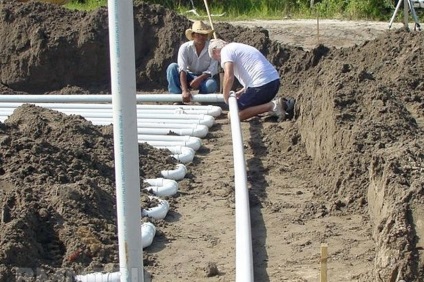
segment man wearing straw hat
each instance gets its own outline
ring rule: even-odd
[[[178,59],[177,63],[171,63],[167,69],[168,91],[174,94],[182,94],[182,98],[183,102],[190,102],[192,91],[197,91],[201,94],[215,93],[218,89],[217,81],[213,77],[218,73],[218,63],[209,56],[208,51],[209,41],[214,31],[207,25],[201,21],[194,21],[191,27],[184,32],[189,41],[182,44],[179,49],[178,54]]]

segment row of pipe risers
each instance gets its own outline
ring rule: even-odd
[[[147,143],[154,147],[161,148],[168,148],[172,152],[172,156],[182,163],[187,163],[193,161],[194,153],[202,146],[200,138],[206,137],[210,127],[214,125],[216,117],[222,113],[222,109],[217,106],[175,105],[137,105],[137,123],[138,141]],[[91,122],[96,125],[111,125],[113,120],[111,104],[101,104],[61,103],[34,103],[35,105],[59,111],[66,114],[80,115]],[[4,122],[13,111],[25,102],[10,102],[8,103],[1,103],[0,114],[0,121]]]
[[[143,180],[149,185],[146,189],[154,195],[148,197],[158,202],[157,206],[142,210],[142,215],[155,219],[164,219],[169,211],[169,203],[160,197],[174,196],[178,191],[178,181],[184,179],[187,170],[184,164],[192,162],[196,151],[202,146],[201,138],[205,138],[209,130],[215,123],[215,118],[222,114],[222,108],[215,106],[175,105],[137,105],[137,128],[138,142],[144,142],[159,149],[168,149],[173,157],[179,162],[174,170],[161,170],[161,178]],[[96,125],[110,125],[113,121],[113,112],[112,105],[109,101],[110,96],[103,96],[89,97],[85,95],[78,97],[74,95],[70,97],[65,95],[56,96],[36,95],[2,95],[0,99],[0,121],[4,122],[13,112],[16,108],[25,103],[31,103],[41,107],[52,109],[70,115],[79,115]],[[84,281],[88,282],[95,281],[120,281],[120,272],[112,273],[96,273],[76,276],[76,281]],[[156,232],[156,228],[151,222],[145,222],[141,224],[142,248],[150,246],[153,242]],[[222,97],[212,97],[213,102],[223,102]],[[75,103],[75,99],[84,99],[83,103]],[[97,103],[92,102],[99,98],[105,100]],[[146,95],[137,99],[145,99]]]
[[[244,155],[241,134],[240,121],[238,115],[238,108],[235,95],[231,95],[229,99],[229,106],[231,117],[231,126],[234,154],[235,182],[236,192],[235,194],[236,200],[239,204],[236,210],[236,274],[235,281],[239,282],[254,282],[252,246],[251,225],[249,213],[249,209],[246,176],[246,170],[244,166]],[[117,282],[121,281],[121,272],[114,272],[112,273],[94,273],[83,276],[77,276],[75,280],[84,282],[103,281]],[[128,276],[125,281],[128,281]],[[242,208],[239,208],[240,204]]]
[[[168,149],[173,157],[179,162],[174,170],[161,170],[161,178],[143,180],[149,185],[146,189],[155,195],[149,197],[158,201],[158,205],[147,209],[142,209],[142,215],[156,219],[164,219],[169,211],[169,203],[160,197],[174,196],[178,191],[178,181],[184,179],[187,172],[185,164],[193,161],[195,153],[202,145],[201,138],[206,137],[208,131],[215,123],[215,118],[222,114],[222,109],[217,106],[175,105],[137,105],[137,123],[138,141],[147,143],[159,149]],[[58,111],[68,115],[79,115],[97,125],[112,125],[113,117],[112,103],[47,103],[32,103],[38,106]],[[26,103],[32,102],[23,100],[18,102],[2,102],[1,98],[14,99],[6,96],[0,97],[0,121],[4,122],[13,112],[16,108]],[[148,222],[142,224],[141,228],[143,249],[151,245],[156,232],[156,227],[152,223]],[[101,277],[118,279],[119,273],[95,273],[87,276],[79,276],[77,281],[92,281]]]
[[[193,161],[195,153],[202,145],[200,138],[206,137],[210,127],[214,125],[215,118],[222,114],[222,110],[219,106],[189,105],[137,105],[137,125],[138,141],[147,143],[154,147],[169,150],[174,158],[183,164]],[[15,109],[25,103],[30,103],[71,115],[79,115],[97,125],[111,125],[113,120],[113,110],[110,95],[0,95],[0,121],[4,122]],[[161,172],[163,177],[179,180],[185,176],[186,170],[180,165],[174,170]],[[137,95],[137,101],[151,101],[165,99],[175,99],[176,95]],[[208,101],[219,102],[223,101],[222,95],[208,94],[197,96]]]
[[[185,176],[187,172],[186,168],[184,164],[193,161],[195,153],[202,145],[200,137],[206,137],[208,130],[214,123],[214,117],[221,115],[222,109],[200,106],[193,107],[169,106],[165,105],[160,107],[142,106],[137,106],[137,117],[142,119],[138,119],[138,141],[147,143],[152,146],[161,149],[168,149],[173,154],[172,156],[180,162],[174,170],[161,171],[161,175],[165,178],[147,179],[143,181],[151,186],[144,188],[156,196],[149,196],[151,200],[157,200],[159,205],[146,209],[142,209],[142,216],[146,216],[155,219],[164,219],[169,211],[169,202],[161,198],[175,195],[178,191],[178,182],[175,180],[182,180]],[[153,223],[146,227],[143,222],[142,229],[141,227],[143,248],[151,245],[156,232]],[[155,129],[162,128],[166,130],[170,130],[179,135],[154,135],[142,134],[144,130],[139,128],[151,128]],[[89,280],[80,280],[89,282],[99,278],[105,278],[105,274],[109,278],[120,280],[120,273],[107,274],[101,273],[95,273],[84,277]],[[192,132],[186,132],[192,128]],[[184,128],[185,132],[181,132]],[[146,237],[143,238],[144,233]]]
[[[191,162],[193,160],[195,153],[202,145],[201,138],[206,137],[209,129],[215,122],[214,118],[218,116],[222,113],[222,109],[217,106],[175,105],[137,105],[137,123],[138,141],[145,143],[160,149],[168,149],[173,157],[182,164]],[[90,121],[96,125],[111,125],[113,120],[111,104],[96,104],[90,103],[86,104],[76,103],[34,103],[35,105],[58,111],[70,115],[79,115]],[[15,109],[26,102],[7,102],[1,103],[1,99],[7,98],[7,95],[0,96],[1,109],[0,107],[0,121],[4,122],[13,112]],[[176,169],[169,171],[161,171],[163,177],[177,180],[181,180],[185,176],[186,170],[183,165],[178,165]],[[144,118],[149,118],[147,123]]]

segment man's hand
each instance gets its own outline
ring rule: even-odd
[[[195,89],[195,90],[199,89],[200,85],[204,78],[201,76],[199,76],[197,77],[190,82],[190,87],[191,89]]]
[[[236,93],[236,98],[238,99],[243,93],[244,95],[245,89],[246,88],[242,88],[242,89],[236,92],[235,95]]]
[[[189,90],[183,90],[182,93],[182,101],[185,103],[189,103],[191,100],[191,94]]]

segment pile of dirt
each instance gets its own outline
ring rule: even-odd
[[[1,141],[0,152],[1,174],[2,232],[1,236],[0,273],[3,281],[12,281],[17,267],[36,269],[42,267],[49,271],[58,268],[77,270],[85,264],[84,268],[96,262],[99,257],[107,261],[116,261],[116,208],[113,136],[112,126],[95,126],[90,122],[79,116],[70,116],[54,111],[32,105],[26,104],[17,108],[14,112],[0,127]],[[142,142],[139,146],[140,158],[140,180],[159,177],[162,170],[174,169],[176,164],[166,150],[158,150]],[[141,207],[149,208],[148,204],[144,203],[140,200]]]
[[[278,166],[282,155],[291,156],[292,162],[316,172],[314,180],[314,203],[307,206],[299,217],[303,220],[318,216],[360,214],[367,218],[375,244],[374,265],[361,277],[362,281],[419,281],[424,279],[422,245],[423,229],[424,153],[423,149],[424,95],[424,34],[417,32],[398,31],[386,33],[378,38],[353,47],[338,49],[321,45],[309,51],[275,42],[270,39],[267,30],[260,28],[250,29],[219,22],[215,27],[221,39],[246,43],[261,50],[279,70],[282,83],[280,96],[289,94],[297,99],[295,121],[283,131],[276,124],[271,131],[264,132],[255,118],[251,122],[249,149],[257,157],[254,161]],[[44,269],[44,277],[51,279],[64,272],[82,273],[100,269],[111,270],[118,265],[114,186],[113,140],[110,127],[95,126],[80,117],[68,116],[34,106],[25,105],[18,108],[10,118],[1,124],[0,171],[2,214],[0,237],[0,281],[12,281],[21,268]],[[107,8],[101,8],[91,12],[71,11],[59,6],[35,2],[24,3],[1,1],[0,6],[0,93],[7,94],[35,93],[68,94],[110,93]],[[146,92],[166,89],[165,67],[176,58],[179,45],[185,41],[184,32],[191,25],[188,19],[160,6],[137,1],[134,5],[134,20],[137,90]],[[176,164],[163,151],[140,145],[141,178],[156,177],[162,168]],[[248,177],[253,189],[262,183],[262,176],[272,170],[256,170],[252,160]],[[202,186],[189,176],[181,186],[190,188]],[[258,203],[252,196],[252,207],[265,199],[267,195],[258,193]],[[148,254],[144,264],[155,267]],[[226,198],[234,197],[231,189]],[[228,169],[222,177],[230,177]]]
[[[424,121],[424,105],[423,97],[424,83],[422,71],[424,65],[420,54],[423,47],[423,34],[398,30],[357,46],[337,50],[319,46],[311,52],[299,58],[291,58],[284,64],[282,74],[283,84],[297,93],[298,103],[297,123],[302,142],[313,162],[322,172],[319,182],[326,189],[317,189],[316,194],[333,203],[329,213],[343,213],[362,212],[369,215],[373,238],[376,243],[375,269],[372,279],[376,281],[397,281],[402,278],[407,281],[417,281],[423,278],[423,263],[420,238],[424,236],[421,221],[424,185],[423,168],[424,155],[422,138]]]

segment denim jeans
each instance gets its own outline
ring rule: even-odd
[[[167,69],[168,91],[173,94],[180,94],[182,93],[180,80],[180,76],[177,63],[171,63]],[[200,83],[199,90],[199,94],[204,94],[213,93],[218,90],[218,85],[214,78],[207,78]],[[194,73],[187,72],[187,80],[188,84],[197,77]]]

